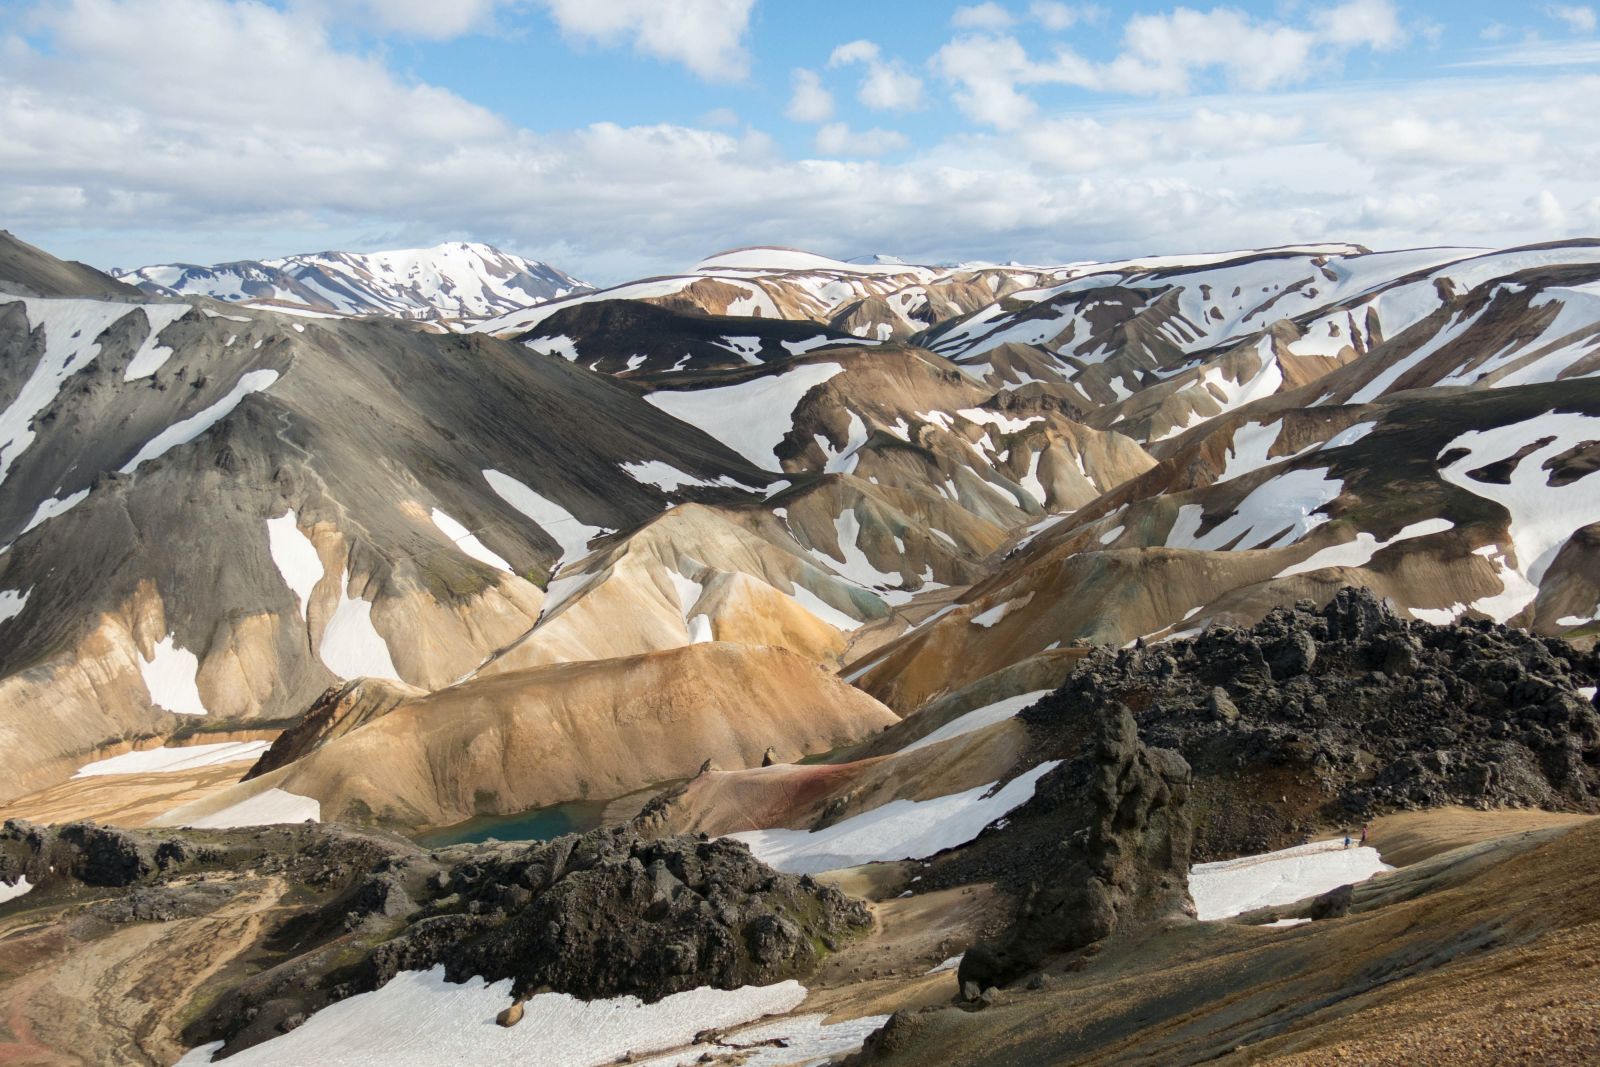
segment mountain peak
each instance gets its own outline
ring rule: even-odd
[[[353,315],[376,314],[431,321],[479,320],[591,288],[549,264],[520,257],[485,244],[451,240],[431,247],[360,252],[329,250],[260,261],[246,260],[207,266],[179,263],[152,265],[119,273],[117,277],[154,296],[209,296],[221,300]]]

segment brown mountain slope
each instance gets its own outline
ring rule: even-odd
[[[517,812],[579,797],[598,800],[617,797],[653,783],[690,776],[707,758],[729,767],[758,765],[769,746],[785,759],[828,750],[891,725],[897,718],[879,703],[799,656],[781,649],[707,643],[622,659],[563,664],[484,677],[410,701],[327,743],[285,767],[164,817],[163,823],[176,826],[272,788],[319,801],[323,819],[443,825],[476,815]]]

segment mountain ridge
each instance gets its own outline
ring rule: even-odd
[[[347,315],[378,314],[440,323],[484,318],[591,288],[549,264],[517,257],[488,245],[456,241],[428,247],[360,253],[333,250],[262,260],[241,260],[209,265],[179,263],[151,265],[116,272],[115,277],[151,295],[174,297],[203,295],[226,301]]]

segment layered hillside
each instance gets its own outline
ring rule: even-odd
[[[1600,250],[1582,242],[1490,253],[1452,248],[1380,253],[1340,244],[1049,268],[846,263],[777,248],[725,252],[683,275],[537,304],[454,339],[381,318],[307,320],[201,299],[153,301],[18,243],[7,247],[5,443],[0,445],[1,720],[9,725],[16,797],[132,744],[291,722],[327,688],[368,676],[429,693],[568,664],[626,662],[704,642],[790,650],[909,716],[942,701],[1001,701],[1058,683],[1085,643],[1118,644],[1259,618],[1272,607],[1364,584],[1417,619],[1481,616],[1587,642],[1598,627],[1594,470]],[[517,785],[463,780],[403,807],[442,819],[477,791],[483,811],[507,811],[533,795]]]

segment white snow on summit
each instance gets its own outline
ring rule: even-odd
[[[143,267],[118,274],[118,278],[153,294],[168,296],[207,296],[231,302],[265,303],[289,310],[299,308],[353,315],[377,314],[424,320],[478,320],[586,290],[590,287],[548,264],[511,255],[482,243],[451,242],[431,247],[363,253],[332,251],[260,261],[247,260],[214,265],[170,264]]]

